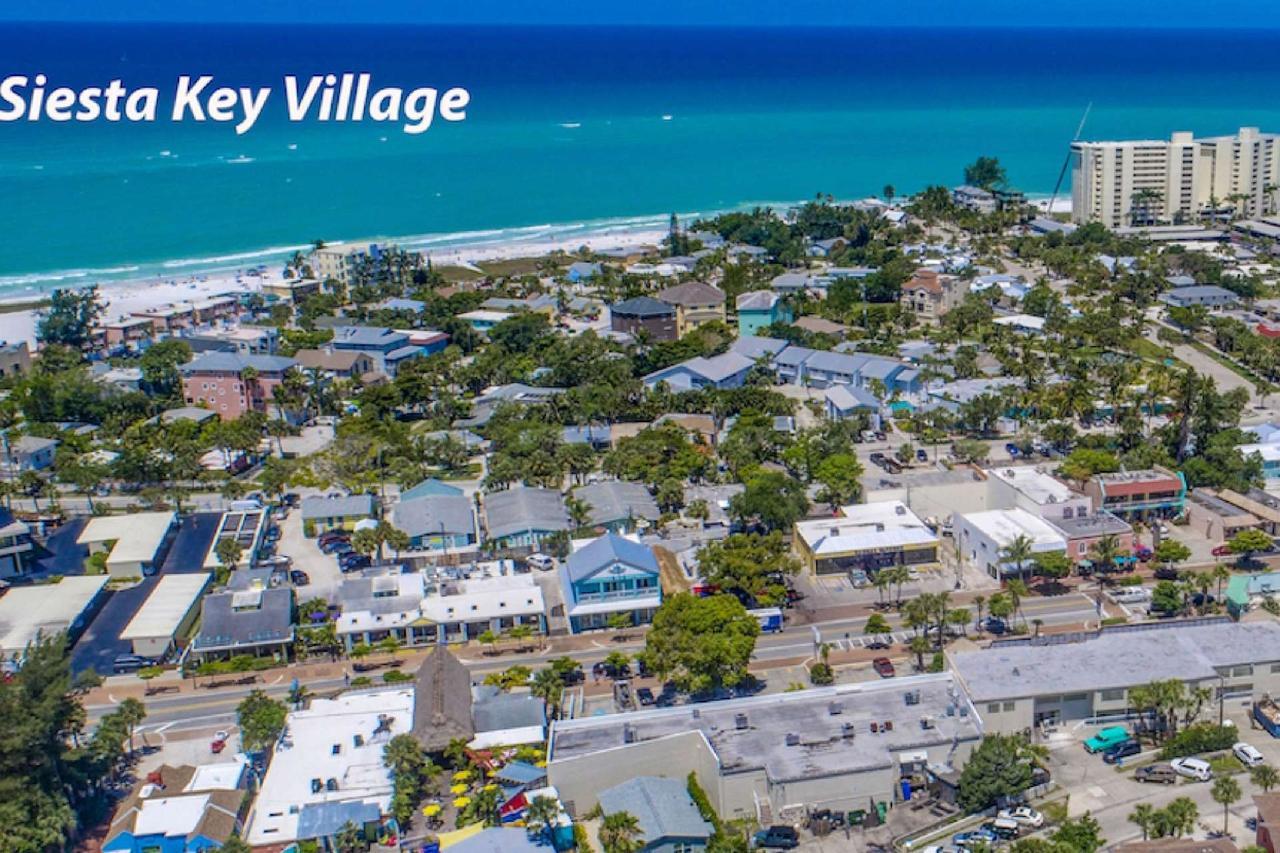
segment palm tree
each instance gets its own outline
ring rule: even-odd
[[[1142,838],[1144,841],[1148,840],[1150,830],[1152,826],[1156,809],[1150,804],[1146,803],[1139,803],[1128,816],[1128,820],[1138,826],[1142,832]]]
[[[1021,603],[1024,597],[1030,593],[1024,580],[1016,578],[1010,580],[1006,585],[1006,591],[1012,604],[1015,615],[1020,615],[1025,625],[1026,619],[1025,614],[1021,609]]]
[[[916,655],[917,663],[917,670],[923,672],[925,668],[923,661],[924,654],[932,650],[932,645],[930,641],[926,636],[920,635],[911,638],[909,645],[910,652]]]
[[[549,841],[553,829],[559,816],[559,803],[554,798],[546,796],[535,796],[526,810],[525,821],[526,825],[534,834]]]
[[[1108,535],[1100,538],[1094,543],[1089,552],[1090,559],[1098,566],[1098,570],[1104,574],[1113,570],[1117,559],[1120,555],[1119,538],[1114,535]]]
[[[974,604],[976,612],[976,624],[979,630],[982,631],[983,609],[987,601],[986,597],[982,595],[977,595],[974,599]]]
[[[1229,776],[1222,776],[1215,779],[1211,792],[1211,796],[1215,801],[1223,806],[1223,836],[1227,835],[1228,830],[1230,805],[1240,799],[1242,795],[1241,787],[1235,779]]]
[[[1018,534],[1001,550],[1001,557],[1004,562],[1010,562],[1015,565],[1017,574],[1021,576],[1025,565],[1032,557],[1034,544],[1030,538],[1024,534]]]
[[[1267,793],[1273,788],[1280,784],[1280,772],[1270,765],[1262,764],[1251,769],[1250,773],[1253,783]]]
[[[605,816],[601,824],[598,835],[604,853],[636,853],[642,848],[639,840],[640,830],[637,818],[624,810]]]
[[[564,687],[564,681],[556,671],[550,668],[544,668],[536,673],[531,684],[531,694],[542,699],[550,711],[553,719],[558,717],[559,709]]]

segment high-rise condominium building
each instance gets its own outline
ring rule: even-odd
[[[1081,142],[1072,143],[1072,218],[1076,223],[1099,222],[1111,228],[1135,225],[1176,224],[1192,221],[1209,209],[1234,210],[1237,215],[1253,217],[1274,213],[1280,205],[1280,134],[1263,134],[1256,128],[1241,128],[1236,135],[1195,139],[1190,132],[1175,132],[1169,141],[1156,140]]]

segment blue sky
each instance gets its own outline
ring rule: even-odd
[[[1238,22],[1274,21],[1274,0],[1094,0],[784,0],[500,0],[202,0],[3,0],[0,4],[0,20],[266,22],[396,22],[441,23],[714,25],[921,26],[1041,26],[1045,27],[1118,26],[1196,28],[1210,26],[1230,26]]]

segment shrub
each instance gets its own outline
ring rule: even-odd
[[[367,676],[359,676],[351,680],[349,686],[353,688],[361,688],[371,686],[373,682],[371,678]]]
[[[406,682],[415,680],[413,675],[397,670],[392,670],[385,673],[382,677],[385,682],[390,684]]]
[[[1135,573],[1114,578],[1114,583],[1119,586],[1137,586],[1142,584],[1143,578]]]
[[[1212,751],[1228,749],[1236,742],[1238,732],[1234,726],[1220,726],[1210,723],[1198,723],[1185,728],[1167,741],[1161,750],[1160,757],[1166,759],[1189,756]]]
[[[809,668],[810,681],[815,685],[831,685],[834,681],[834,675],[831,666],[823,661],[812,664]]]

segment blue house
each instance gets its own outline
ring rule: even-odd
[[[722,354],[708,358],[699,356],[647,375],[644,379],[645,386],[652,389],[663,383],[676,392],[707,388],[728,389],[742,387],[755,362],[740,353],[731,350]]]
[[[242,829],[240,814],[248,774],[245,762],[234,761],[198,767],[163,765],[116,808],[102,849],[107,853],[198,853],[219,848],[235,833]]]
[[[399,497],[401,502],[427,497],[450,496],[462,496],[464,493],[462,489],[435,478],[428,478],[409,489],[401,492]]]
[[[633,624],[649,623],[662,601],[659,566],[655,555],[649,547],[610,532],[596,539],[570,555],[560,568],[560,581],[572,632],[577,633],[606,626],[611,615],[618,613],[630,614]]]
[[[599,263],[587,262],[575,262],[568,267],[566,274],[566,279],[572,283],[577,283],[592,279],[601,273],[601,266]]]
[[[747,337],[757,335],[760,331],[778,322],[789,323],[794,319],[790,308],[777,293],[765,290],[742,293],[736,298],[739,337]]]
[[[393,510],[392,519],[393,526],[407,534],[410,541],[410,548],[416,550],[455,551],[472,548],[479,541],[471,501],[463,495],[436,494],[407,499],[403,497]]]
[[[422,347],[411,344],[409,334],[384,327],[344,326],[336,328],[330,346],[336,350],[360,352],[368,354],[382,372],[393,378],[402,362],[426,354]]]
[[[507,490],[487,493],[484,497],[484,508],[488,539],[498,547],[538,547],[544,539],[558,532],[568,532],[572,527],[560,493],[556,490],[518,486]]]

